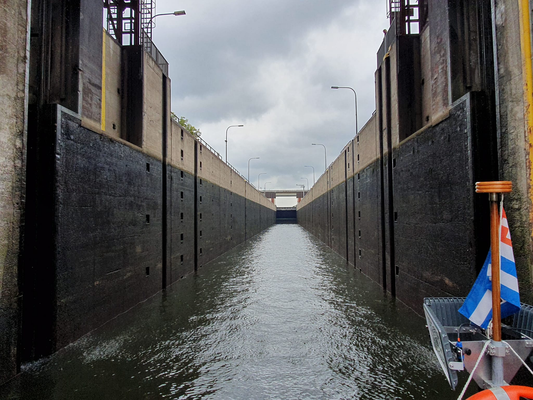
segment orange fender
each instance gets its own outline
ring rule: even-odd
[[[533,400],[533,388],[524,386],[506,386],[502,387],[498,387],[485,390],[470,397],[466,400],[519,400],[522,398]]]

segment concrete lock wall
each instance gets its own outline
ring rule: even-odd
[[[497,27],[499,46],[500,101],[502,130],[498,137],[493,94],[494,82],[490,77],[493,65],[486,52],[492,48],[490,37],[479,35],[466,57],[464,49],[467,42],[456,23],[466,23],[456,3],[429,1],[427,18],[416,37],[399,37],[389,46],[384,58],[379,60],[376,75],[376,112],[361,131],[345,148],[298,206],[298,222],[357,268],[416,310],[420,311],[424,296],[466,296],[488,252],[488,214],[486,197],[474,194],[475,181],[505,179],[514,180],[515,190],[506,201],[511,226],[523,301],[532,298],[531,281],[531,222],[530,218],[531,186],[526,183],[530,173],[528,156],[519,149],[528,147],[531,141],[525,116],[524,86],[526,81],[521,65],[520,34],[518,24],[508,24],[512,20],[519,20],[518,4],[505,1],[497,1]],[[490,8],[475,5],[478,14],[469,16],[470,29],[490,30]],[[407,79],[405,71],[421,76],[419,80]],[[463,72],[471,68],[469,82]],[[471,10],[474,5],[464,3]]]
[[[65,13],[56,16],[51,8],[19,1],[10,1],[4,5],[2,51],[10,56],[0,61],[4,123],[0,129],[0,162],[2,167],[0,207],[0,273],[2,294],[0,298],[0,383],[12,377],[23,362],[40,358],[61,348],[201,267],[230,249],[275,223],[275,206],[221,159],[220,155],[171,119],[170,82],[163,69],[139,46],[122,46],[102,28],[102,3],[95,1],[65,4]],[[48,48],[70,44],[63,69],[50,62]],[[30,29],[27,18],[28,7],[34,7],[35,34],[27,47]],[[24,148],[26,114],[28,123],[28,164],[26,172]],[[25,225],[20,224],[26,183]],[[31,56],[30,75],[26,76],[27,48]],[[53,29],[45,22],[50,20],[66,29]],[[22,233],[25,251],[18,249]]]
[[[382,169],[386,169],[382,157],[356,167],[355,174],[316,198],[307,197],[298,206],[298,222],[327,244],[363,273],[386,287],[413,308],[420,311],[423,297],[433,295],[466,295],[475,276],[475,267],[480,261],[477,250],[478,236],[486,237],[474,224],[476,200],[472,184],[474,171],[471,165],[473,125],[467,125],[467,114],[471,112],[472,100],[469,94],[455,106],[446,120],[411,137],[393,150],[392,186],[382,193],[382,186],[388,183],[380,179]],[[359,143],[360,154],[364,154],[363,138],[377,135],[369,129],[361,131]],[[333,164],[333,169],[345,169],[342,164],[347,153],[343,153]],[[388,189],[393,193],[392,215],[385,204],[388,200]],[[478,253],[486,255],[487,245]],[[395,258],[391,261],[391,241]],[[451,171],[468,171],[464,173],[451,173]]]
[[[8,0],[0,3],[0,118],[2,122],[0,128],[0,277],[0,382],[4,381],[15,374],[17,370],[16,356],[18,327],[20,323],[20,293],[17,279],[20,272],[19,265],[20,238],[24,199],[25,185],[26,110],[28,74],[28,45],[29,3],[24,0]]]
[[[512,231],[513,244],[519,279],[523,286],[533,287],[533,277],[532,236],[533,216],[532,208],[533,200],[533,153],[533,110],[531,65],[532,61],[526,53],[528,38],[531,34],[531,26],[524,25],[523,15],[530,10],[520,8],[523,2],[504,1],[498,0],[496,4],[496,29],[498,42],[502,44],[498,54],[498,72],[499,86],[497,90],[500,104],[500,144],[499,153],[501,161],[498,166],[501,180],[509,180],[513,182],[513,192],[507,197],[506,208],[509,221]],[[530,295],[529,299],[530,305],[533,301]]]
[[[56,291],[47,295],[54,304],[50,309],[55,312],[47,318],[54,318],[54,330],[48,332],[38,331],[54,342],[54,349],[59,349],[122,312],[207,263],[275,222],[275,207],[248,184],[246,197],[213,182],[224,180],[242,188],[244,179],[228,167],[223,161],[176,123],[172,123],[166,190],[162,180],[164,164],[148,151],[83,127],[79,119],[65,110],[57,110],[59,130],[56,134],[56,183],[54,187],[55,229],[41,229],[40,235],[53,235],[56,249],[53,282]]]

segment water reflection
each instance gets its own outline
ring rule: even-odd
[[[26,366],[22,375],[0,389],[0,398],[27,399],[317,399],[451,399],[458,395],[451,392],[433,357],[423,320],[382,293],[381,288],[350,268],[337,256],[297,225],[279,225],[272,228],[201,269],[197,275],[188,277],[174,285],[165,293],[156,296],[48,359]]]

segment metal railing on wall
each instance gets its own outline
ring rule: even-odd
[[[162,54],[158,49],[150,38],[148,34],[143,30],[141,36],[143,47],[146,52],[151,56],[162,71],[164,75],[168,77],[169,68],[169,64]]]
[[[384,58],[388,51],[390,46],[396,41],[396,32],[397,30],[396,19],[393,19],[388,31],[386,33],[383,41],[378,51],[377,56],[377,68],[379,68],[383,62]]]
[[[247,178],[242,175],[238,170],[229,163],[225,162],[224,161],[221,155],[211,146],[203,139],[199,136],[196,136],[196,139],[205,147],[212,153],[216,156],[224,163],[234,172],[239,176],[246,182],[247,182],[255,188],[255,186],[250,182],[248,182]]]

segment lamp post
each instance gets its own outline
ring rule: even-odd
[[[266,191],[266,186],[268,183],[272,183],[270,181],[269,182],[265,182],[264,185],[264,191]]]
[[[225,160],[227,164],[227,140],[228,130],[233,127],[244,127],[244,125],[243,124],[240,124],[236,125],[232,125],[228,126],[226,130],[225,141]]]
[[[357,108],[358,110],[357,103],[357,95],[356,91],[352,88],[348,86],[331,86],[331,89],[347,89],[351,90],[354,94],[355,102],[355,126],[356,130],[355,134],[357,135],[358,133],[358,123]]]
[[[303,166],[307,168],[312,168],[313,172],[313,187],[316,183],[315,176],[315,171],[313,166]]]
[[[309,182],[308,178],[303,177],[300,179],[304,180],[304,178],[307,182],[307,187],[309,190]]]
[[[260,177],[261,175],[265,175],[267,173],[262,172],[264,173],[259,173],[258,176],[258,184],[257,189],[260,190]]]
[[[316,143],[312,143],[313,146],[320,146],[324,147],[324,152],[325,156],[324,154],[325,160],[325,172],[327,169],[327,155],[326,146],[323,144]]]
[[[250,182],[249,178],[250,172],[250,161],[256,159],[260,159],[260,157],[252,157],[254,158],[250,158],[248,161],[248,172],[247,181]]]
[[[182,15],[186,15],[186,12],[183,10],[178,10],[180,11],[176,11],[165,13],[163,13],[157,14],[151,17],[149,22],[150,24],[151,25],[153,21],[156,17],[170,15],[178,16]]]

